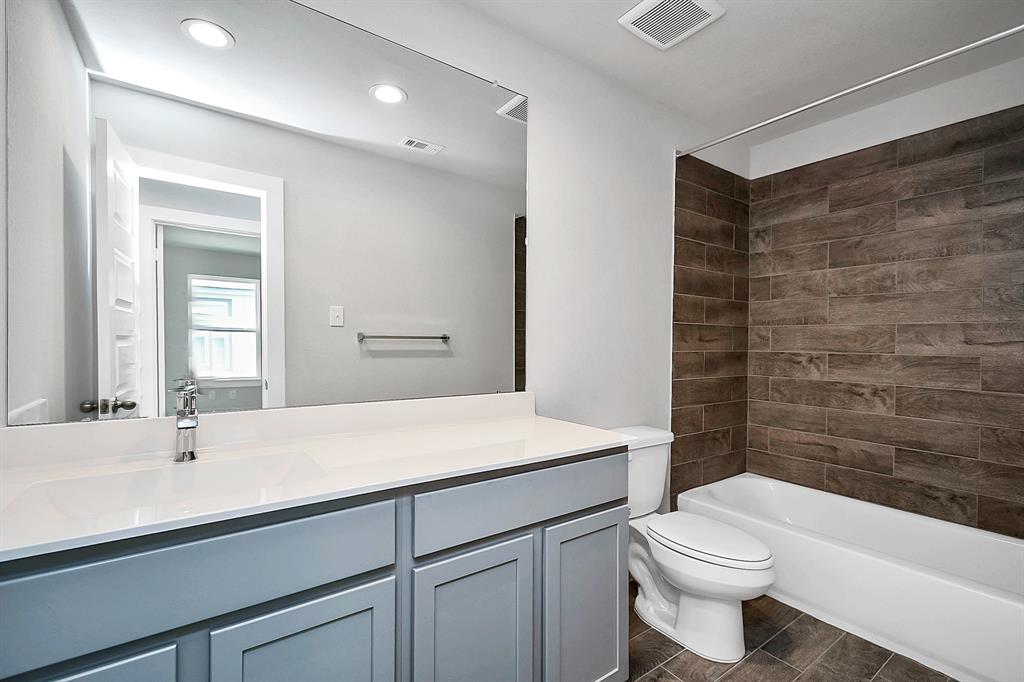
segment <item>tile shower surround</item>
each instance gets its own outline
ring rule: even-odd
[[[673,452],[671,489],[674,493],[744,470],[1003,534],[1024,538],[1024,105],[749,181],[689,156],[677,161],[673,392],[673,429],[679,436]]]

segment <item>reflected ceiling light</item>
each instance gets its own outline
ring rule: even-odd
[[[407,97],[406,91],[394,85],[386,84],[376,84],[370,90],[370,94],[383,103],[392,104],[403,102]]]
[[[229,49],[234,45],[235,41],[232,35],[222,27],[206,20],[192,18],[182,21],[181,26],[183,32],[189,37],[200,44],[215,49]]]

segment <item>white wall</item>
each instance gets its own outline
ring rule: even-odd
[[[670,382],[674,150],[693,146],[710,136],[677,113],[517,34],[460,3],[438,2],[307,0],[305,4],[530,96],[528,155],[527,388],[537,392],[538,413],[604,427],[642,423],[668,427],[670,418]]]
[[[325,142],[316,138],[103,83],[93,83],[93,114],[108,119],[126,144],[284,179],[287,405],[300,405],[502,391],[513,389],[513,219],[523,208],[522,193]],[[359,345],[355,340],[357,331],[402,334],[452,334],[452,344]],[[345,328],[328,327],[329,305],[345,305]]]
[[[87,182],[90,160],[87,111],[87,81],[84,67],[58,2],[51,0],[11,2],[6,5],[10,54],[17,56],[8,65],[8,147],[7,165],[18,170],[10,175],[8,187],[8,314],[11,322],[8,340],[8,409],[13,409],[38,398],[48,399],[51,422],[82,416],[66,412],[65,399],[73,404],[95,396],[78,394],[92,389],[81,385],[74,343],[88,338],[89,331],[74,325],[83,319],[80,305],[71,305],[74,315],[66,326],[66,277],[82,277],[74,268],[65,273],[65,252],[71,265],[85,247],[88,215]],[[90,293],[86,281],[67,282],[71,293]],[[92,296],[85,296],[81,305],[89,305]]]

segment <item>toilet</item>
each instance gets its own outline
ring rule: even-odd
[[[745,532],[720,521],[687,512],[657,513],[664,491],[673,436],[671,432],[644,426],[614,429],[629,439],[629,472],[628,495],[630,510],[628,558],[628,571],[639,587],[634,606],[637,615],[650,626],[700,656],[718,662],[738,662],[745,654],[741,601],[762,596],[775,581],[772,552],[764,543]]]

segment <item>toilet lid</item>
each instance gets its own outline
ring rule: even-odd
[[[723,566],[752,570],[770,568],[773,563],[771,551],[765,544],[742,530],[710,518],[686,512],[675,512],[656,516],[647,523],[647,533],[649,538],[670,549],[703,561]]]

